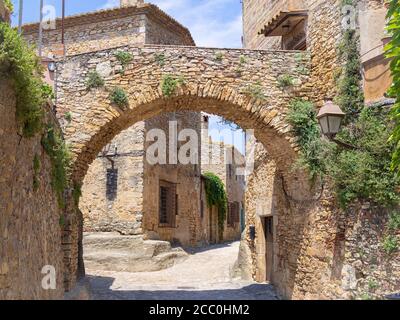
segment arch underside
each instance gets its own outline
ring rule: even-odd
[[[243,130],[254,130],[254,134],[257,140],[262,143],[268,152],[282,170],[285,171],[292,165],[298,154],[293,147],[293,139],[289,133],[281,133],[275,128],[268,124],[254,113],[243,110],[243,108],[228,101],[219,101],[215,99],[184,95],[170,98],[161,98],[156,100],[121,113],[120,115],[107,122],[102,126],[98,130],[85,145],[76,156],[73,167],[73,179],[78,183],[82,181],[90,165],[102,149],[107,144],[122,131],[140,121],[146,120],[164,113],[183,111],[189,111],[206,112],[220,116],[239,125]]]

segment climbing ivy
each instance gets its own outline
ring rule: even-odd
[[[398,0],[391,0],[388,15],[389,22],[387,29],[392,38],[391,42],[386,47],[386,56],[392,60],[390,66],[393,79],[393,84],[388,94],[396,99],[396,103],[392,109],[392,115],[395,125],[391,137],[391,141],[394,143],[395,147],[392,158],[392,169],[396,171],[399,176],[400,174],[400,4]]]
[[[336,101],[346,114],[345,123],[348,123],[357,118],[364,105],[364,95],[361,86],[362,77],[361,70],[361,61],[358,47],[359,37],[355,30],[349,29],[344,32],[343,39],[338,49],[340,58],[344,61],[341,74],[337,80],[338,90],[338,94]]]
[[[80,197],[82,196],[82,184],[80,184],[76,182],[74,182],[73,185],[73,191],[72,195],[74,200],[75,205],[78,206],[79,204]]]
[[[207,201],[209,207],[216,206],[218,209],[218,222],[219,236],[221,240],[223,237],[224,226],[226,217],[227,207],[227,196],[224,184],[220,178],[211,172],[207,172],[203,175],[205,179],[205,185]]]
[[[52,186],[57,196],[58,202],[60,207],[63,208],[65,207],[64,195],[64,191],[69,188],[68,174],[71,161],[71,156],[68,148],[60,133],[55,129],[53,125],[47,125],[46,130],[42,138],[42,145],[44,149],[50,158],[52,166]]]
[[[38,58],[32,49],[25,43],[16,30],[12,29],[7,23],[0,23],[0,79],[10,80],[14,88],[16,96],[16,115],[21,127],[22,134],[26,137],[32,137],[42,129],[42,121],[44,113],[42,106],[45,104],[47,87],[43,85],[42,77],[43,69]]]
[[[324,176],[327,170],[326,157],[330,150],[331,145],[321,140],[321,135],[320,130],[316,116],[316,112],[312,103],[308,101],[298,99],[291,101],[287,117],[288,122],[292,125],[294,135],[297,137],[301,150],[301,155],[297,164],[300,167],[306,168],[309,171],[311,180],[314,181],[320,176]]]

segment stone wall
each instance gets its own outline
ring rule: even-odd
[[[367,203],[352,206],[345,211],[339,210],[328,184],[305,203],[287,195],[285,188],[285,183],[275,165],[260,144],[256,151],[255,170],[248,180],[245,199],[246,213],[246,229],[241,247],[240,263],[243,275],[249,270],[254,280],[262,282],[268,279],[276,286],[283,297],[293,299],[358,299],[381,298],[400,289],[399,271],[400,252],[388,256],[382,247],[387,230],[388,212],[371,206]],[[272,217],[274,234],[273,241],[273,256],[267,254],[264,223],[265,217]],[[254,241],[250,239],[249,226],[256,226],[256,237]],[[271,260],[272,270],[271,279],[267,276],[268,256]]]
[[[203,228],[196,225],[200,222],[198,218],[200,210],[200,173],[198,165],[168,164],[152,164],[147,159],[146,153],[154,141],[147,141],[146,136],[152,129],[160,129],[166,134],[167,142],[167,162],[169,162],[169,136],[174,134],[170,129],[171,122],[176,122],[178,135],[183,129],[194,129],[200,137],[200,113],[181,112],[177,113],[166,114],[140,122],[119,134],[105,149],[90,167],[83,184],[83,196],[80,202],[80,206],[84,216],[84,231],[118,232],[122,234],[145,234],[147,238],[173,241],[177,241],[185,245],[194,245],[202,241],[199,230]],[[159,227],[159,185],[161,180],[176,184],[178,197],[178,214],[176,218],[176,225],[172,227]],[[108,177],[112,169],[114,173],[114,178]],[[193,201],[187,201],[188,191]],[[109,154],[106,158],[103,154]]]
[[[159,9],[157,6],[149,4],[139,4],[136,6],[131,6],[93,12],[74,16],[66,17],[64,22],[65,30],[65,47],[67,55],[82,53],[116,47],[129,44],[139,46],[146,44],[195,45],[189,31],[172,18]],[[62,36],[61,31],[61,22],[58,18],[54,25],[47,26],[43,31],[43,55],[59,54]],[[28,43],[33,45],[37,45],[38,37],[38,23],[34,24],[28,24],[23,26],[24,36]]]
[[[143,233],[142,224],[143,213],[144,165],[144,156],[145,122],[140,122],[122,132],[108,145],[103,150],[91,165],[85,178],[82,189],[82,196],[80,202],[80,208],[83,214],[84,220],[84,231],[89,232],[99,231],[102,232],[118,232],[133,235]]]
[[[232,145],[225,144],[224,142],[213,142],[209,135],[208,116],[203,113],[202,122],[202,136],[201,159],[201,168],[202,174],[209,172],[213,173],[221,179],[225,187],[227,195],[228,205],[232,203],[238,203],[239,207],[239,221],[233,225],[228,225],[228,217],[225,222],[223,237],[220,241],[226,241],[239,240],[241,232],[240,213],[243,207],[245,184],[244,176],[245,162],[245,157]],[[207,208],[207,214],[214,218],[212,210],[216,208]]]
[[[49,158],[41,145],[41,135],[30,139],[22,138],[19,133],[19,129],[15,114],[15,96],[11,86],[3,80],[0,83],[0,152],[1,165],[0,172],[0,299],[57,299],[63,297],[64,289],[64,272],[61,238],[60,217],[62,213],[58,205],[57,199],[51,185],[51,174],[52,168]],[[41,273],[43,267],[49,265],[54,266],[56,273],[56,290],[43,290],[42,281],[45,275]],[[36,154],[39,158],[41,165],[39,177],[39,189],[35,191],[33,187],[34,172],[33,167],[33,160]]]
[[[311,80],[314,90],[312,98],[317,104],[317,106],[321,106],[327,97],[334,97],[335,93],[335,76],[340,66],[337,54],[337,48],[342,35],[341,24],[342,17],[341,14],[340,1],[336,0],[303,0],[304,6],[308,11],[307,34],[307,47],[311,54],[312,59]],[[244,0],[244,47],[254,49],[281,49],[281,37],[268,37],[258,34],[271,17],[269,10],[280,2],[284,5],[285,1],[281,0],[274,1],[270,0],[266,1],[260,0]]]
[[[188,139],[181,136],[182,130],[189,129],[194,130],[199,138],[200,136],[200,114],[196,112],[177,112],[175,113],[167,113],[146,121],[146,132],[155,128],[163,130],[167,136],[166,152],[167,156],[167,164],[153,165],[146,159],[144,165],[145,178],[144,193],[144,217],[143,221],[145,233],[149,239],[159,239],[179,243],[186,246],[194,246],[199,244],[205,240],[201,236],[202,225],[200,219],[200,167],[197,162],[195,163],[184,164],[178,161],[178,164],[171,164],[169,160],[171,155],[169,147],[173,147],[170,143],[169,139],[170,135],[175,136],[178,140],[178,152]],[[176,185],[177,203],[177,210],[175,218],[175,224],[172,226],[161,226],[159,220],[159,203],[160,181],[165,181]],[[200,142],[195,140],[198,144],[195,152],[200,155]],[[146,150],[154,142],[146,141]],[[169,126],[176,122],[176,131]]]

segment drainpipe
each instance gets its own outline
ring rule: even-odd
[[[22,32],[22,27],[23,11],[23,0],[19,0],[19,16],[18,31],[20,35]]]
[[[61,42],[62,40],[63,53],[64,59],[65,57],[66,52],[65,47],[65,29],[64,25],[65,15],[65,0],[62,0],[62,18],[61,22],[62,26],[62,37]]]
[[[42,23],[43,19],[43,0],[40,0],[40,15],[39,28],[39,32],[38,49],[39,57],[42,57],[42,47],[43,29]]]

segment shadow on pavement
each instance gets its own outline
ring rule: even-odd
[[[274,287],[268,284],[253,284],[237,289],[196,290],[196,288],[184,287],[179,287],[175,290],[122,290],[110,289],[115,279],[111,277],[91,276],[87,276],[91,286],[91,299],[94,300],[277,300],[278,298],[274,293]]]

